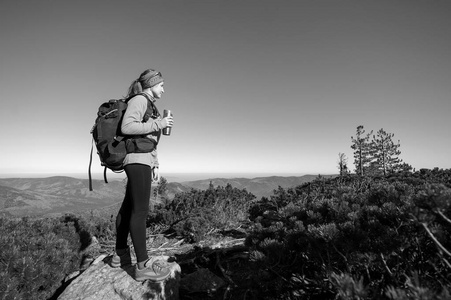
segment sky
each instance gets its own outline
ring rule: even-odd
[[[170,109],[174,115],[172,134],[161,139],[158,148],[161,173],[212,173],[285,175],[290,174],[338,174],[338,153],[347,155],[349,169],[354,170],[351,136],[355,136],[357,126],[363,125],[366,131],[384,129],[400,141],[401,159],[415,168],[451,168],[451,117],[451,1],[392,1],[261,0],[119,1],[48,1],[4,0],[0,10],[0,123],[2,134],[0,153],[0,175],[87,173],[92,142],[90,133],[99,105],[107,100],[123,97],[132,81],[148,67],[160,71],[165,79],[165,93],[157,103],[159,110]],[[99,159],[94,152],[92,172],[102,172]]]

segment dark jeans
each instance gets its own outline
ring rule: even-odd
[[[128,247],[127,239],[130,232],[138,263],[148,259],[146,244],[146,218],[148,213],[151,189],[151,167],[140,164],[125,165],[125,171],[127,175],[127,182],[126,193],[121,207],[116,218],[116,249],[124,249]]]

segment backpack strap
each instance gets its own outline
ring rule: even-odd
[[[156,112],[156,116],[160,116],[159,110],[158,109],[155,105],[153,99],[146,93],[140,93],[136,95],[141,95],[145,97],[148,101],[148,107],[150,106],[153,111]]]
[[[160,113],[158,109],[155,105],[153,100],[151,96],[146,93],[142,92],[135,94],[123,100],[127,103],[131,98],[132,98],[138,95],[144,96],[148,101],[148,108],[150,105],[150,108],[154,111],[155,111],[157,116],[160,116]]]
[[[93,191],[92,184],[91,168],[92,162],[93,151],[94,143],[94,136],[92,139],[92,145],[91,149],[89,165],[88,169],[89,185],[89,191]]]
[[[104,170],[104,179],[105,183],[108,183],[107,178],[107,168],[105,165]]]

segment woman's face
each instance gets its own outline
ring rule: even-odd
[[[159,99],[160,99],[162,95],[164,92],[164,82],[161,82],[157,84],[150,88],[151,93],[152,93],[154,98]]]

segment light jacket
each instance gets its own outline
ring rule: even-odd
[[[136,95],[128,101],[128,105],[122,121],[121,128],[122,133],[126,135],[142,135],[144,134],[158,143],[161,135],[161,130],[163,129],[160,116],[156,119],[149,118],[146,122],[143,122],[144,116],[147,109],[148,101],[146,97],[142,95]],[[159,167],[157,149],[155,148],[152,152],[146,153],[128,153],[125,158],[123,165],[131,164],[135,164],[135,163],[147,165],[151,167]]]

